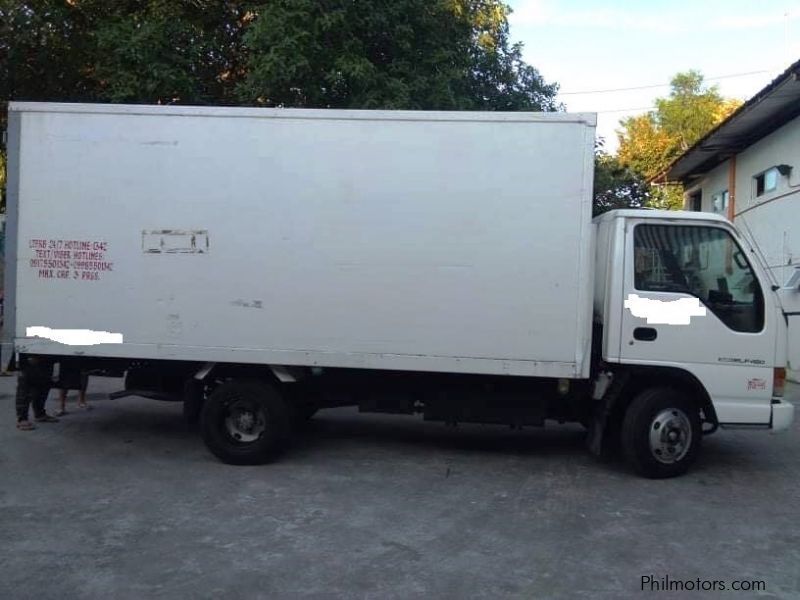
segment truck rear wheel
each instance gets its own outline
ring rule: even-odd
[[[622,423],[621,442],[624,455],[631,466],[641,475],[651,478],[669,478],[685,473],[697,457],[701,446],[702,433],[699,409],[694,401],[680,391],[669,388],[652,388],[639,393],[628,406]]]
[[[269,461],[284,448],[290,436],[290,422],[288,408],[284,400],[275,388],[263,382],[255,380],[232,380],[219,385],[208,397],[203,406],[201,418],[202,437],[209,450],[224,463],[242,465],[262,464]]]

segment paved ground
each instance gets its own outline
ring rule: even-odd
[[[498,428],[467,427],[454,430],[413,418],[360,415],[347,408],[320,413],[310,429],[279,463],[261,467],[229,467],[216,462],[181,421],[180,406],[138,399],[107,400],[104,393],[115,389],[115,380],[92,379],[93,412],[73,412],[58,423],[24,434],[13,427],[13,377],[0,380],[0,598],[378,598],[545,598],[712,597],[702,593],[641,593],[641,576],[689,580],[764,580],[766,592],[728,592],[714,597],[799,598],[800,587],[800,427],[778,437],[762,432],[721,432],[707,440],[705,456],[690,475],[669,481],[648,481],[631,476],[621,465],[598,463],[583,451],[580,431],[573,426],[516,432]],[[800,402],[800,387],[789,392]]]

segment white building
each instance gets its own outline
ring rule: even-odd
[[[684,184],[686,209],[719,213],[727,216],[751,239],[765,257],[776,285],[783,285],[800,264],[800,60],[789,68],[676,160],[667,171],[667,180]],[[789,317],[789,357],[790,377],[796,380],[800,377],[800,314]]]

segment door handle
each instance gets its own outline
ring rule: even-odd
[[[657,331],[655,328],[645,327],[638,327],[634,329],[633,334],[634,339],[641,341],[652,341],[656,340],[657,336]]]

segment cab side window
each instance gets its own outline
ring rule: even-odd
[[[762,331],[764,323],[764,299],[759,283],[745,255],[727,231],[718,227],[682,225],[651,225],[639,224],[634,231],[634,285],[639,291],[686,293],[696,297],[727,326],[735,331],[752,333]]]

